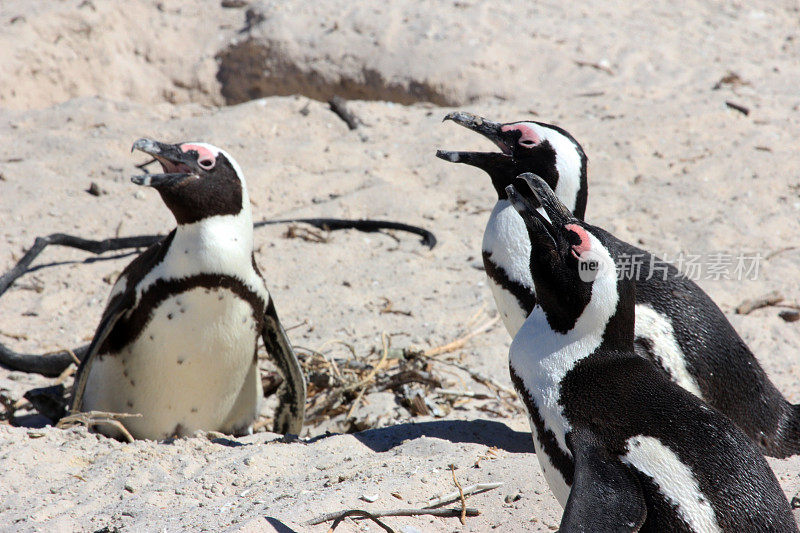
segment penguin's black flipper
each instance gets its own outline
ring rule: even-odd
[[[93,359],[119,319],[128,309],[120,299],[115,306],[107,309],[100,323],[83,359],[77,371],[73,388],[72,399],[70,406],[70,412],[74,413],[82,411],[83,403],[83,398]]]
[[[277,433],[299,435],[304,422],[304,414],[306,395],[306,384],[303,372],[298,359],[280,322],[272,299],[270,299],[265,316],[264,326],[262,336],[267,353],[270,358],[276,365],[284,380],[279,393],[279,403],[274,418],[273,431]]]
[[[77,370],[70,407],[71,412],[78,412],[82,410],[83,397],[92,362],[119,319],[135,304],[135,288],[153,267],[162,261],[174,237],[176,230],[174,230],[165,237],[152,245],[129,264],[119,276],[116,283],[124,283],[124,290],[114,295],[109,301],[105,309],[92,341],[86,351]]]
[[[563,533],[593,532],[597,533],[626,532],[638,532],[645,520],[647,510],[642,490],[634,474],[618,459],[612,456],[603,448],[595,434],[590,429],[583,427],[575,427],[567,436],[567,442],[572,450],[575,463],[575,471],[574,480],[563,515],[559,531]]]

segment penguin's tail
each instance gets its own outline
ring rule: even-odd
[[[778,458],[786,458],[791,456],[800,454],[800,404],[787,404],[787,408],[781,421],[773,441],[768,452],[769,455]]]

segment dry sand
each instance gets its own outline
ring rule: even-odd
[[[130,144],[142,135],[168,141],[203,140],[226,148],[245,170],[256,219],[301,216],[366,217],[398,220],[432,229],[441,243],[430,252],[414,236],[334,232],[326,243],[284,238],[285,226],[256,230],[256,255],[284,323],[294,344],[340,358],[350,357],[343,340],[362,356],[381,348],[381,332],[389,333],[394,347],[428,348],[449,342],[494,315],[494,305],[480,269],[480,239],[494,196],[488,178],[477,170],[436,160],[434,149],[491,149],[485,140],[440,118],[458,108],[505,122],[529,118],[560,124],[580,140],[590,158],[588,220],[660,255],[729,253],[762,254],[757,280],[699,280],[724,311],[789,401],[800,402],[800,322],[785,323],[774,306],[738,316],[732,311],[742,300],[778,290],[789,302],[799,303],[800,199],[797,140],[800,135],[800,11],[795,1],[712,4],[706,2],[582,3],[565,8],[562,2],[394,2],[387,8],[368,2],[264,2],[250,10],[222,8],[219,1],[6,1],[0,4],[0,220],[0,269],[8,270],[39,235],[62,232],[91,237],[166,232],[174,222],[155,192],[138,188],[128,181],[141,157],[129,155]],[[275,530],[326,531],[327,525],[307,527],[300,524],[322,513],[348,508],[385,509],[422,506],[429,497],[452,490],[451,462],[462,485],[502,480],[504,487],[467,499],[483,513],[463,527],[453,518],[386,518],[397,531],[550,531],[557,528],[561,511],[541,476],[521,411],[493,399],[468,401],[439,417],[414,416],[388,392],[373,392],[355,414],[372,431],[321,438],[308,444],[281,442],[267,432],[236,440],[201,436],[167,443],[120,443],[84,431],[0,425],[0,530],[17,531]],[[113,280],[131,256],[85,263],[87,253],[49,248],[36,263],[49,266],[26,275],[0,299],[0,340],[19,350],[42,352],[84,344],[92,335]],[[510,387],[507,369],[508,336],[500,324],[448,356]],[[13,400],[53,379],[0,369],[0,392]],[[364,99],[348,104],[363,124],[353,132],[320,100],[335,94]],[[789,499],[798,494],[800,458],[770,461]],[[343,415],[309,425],[303,437],[343,430],[348,424]],[[443,373],[448,388],[488,392],[463,372]],[[378,531],[377,525],[349,522],[340,531]],[[92,181],[107,193],[96,197],[85,192]],[[748,116],[725,106],[727,100],[749,108]],[[404,314],[381,313],[387,299]],[[43,421],[17,412],[29,427]],[[473,466],[493,446],[497,451]]]

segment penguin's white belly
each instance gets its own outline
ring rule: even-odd
[[[98,357],[92,364],[85,391],[84,410],[98,410],[122,413],[140,413],[143,417],[126,419],[125,426],[135,438],[163,439],[176,435],[189,435],[200,429],[239,433],[248,428],[257,414],[261,391],[261,383],[254,357],[258,333],[251,306],[228,289],[209,289],[200,287],[170,297],[159,304],[148,323],[136,340],[119,352]]]
[[[488,278],[490,288],[498,310],[502,320],[511,337],[515,336],[527,317],[527,311],[519,304],[519,300],[510,292],[490,278]]]
[[[530,260],[531,246],[525,223],[508,200],[500,200],[496,204],[491,214],[483,235],[482,248],[494,265],[503,271],[508,280],[524,287],[532,293],[534,285],[530,271]],[[497,307],[506,328],[513,338],[529,314],[512,293],[490,277],[489,282]]]
[[[565,508],[571,489],[560,472],[552,463],[540,444],[539,437],[532,419],[529,419],[532,435],[537,458],[546,481],[550,489],[561,506]]]

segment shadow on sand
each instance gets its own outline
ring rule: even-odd
[[[497,447],[511,453],[535,453],[530,433],[515,431],[501,422],[479,419],[475,420],[447,420],[401,424],[384,428],[363,431],[352,435],[357,439],[375,452],[386,452],[406,440],[419,438],[424,436],[446,440],[455,443],[471,443]]]

